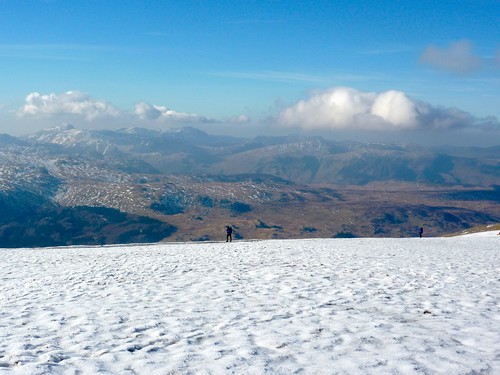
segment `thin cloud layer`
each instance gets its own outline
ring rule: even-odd
[[[364,92],[349,87],[338,87],[315,94],[308,99],[300,101],[293,105],[281,110],[277,117],[277,122],[284,126],[301,128],[307,130],[369,130],[384,131],[430,129],[437,130],[445,130],[463,128],[474,126],[482,128],[499,128],[499,123],[496,118],[478,119],[467,113],[455,108],[442,108],[433,106],[428,103],[412,100],[404,92],[393,90],[380,93]]]
[[[482,64],[480,57],[475,54],[474,51],[473,44],[467,40],[462,40],[451,44],[448,48],[441,48],[431,45],[426,48],[420,58],[420,62],[424,64],[428,64],[436,68],[460,74],[467,74],[480,68]]]
[[[84,93],[77,91],[70,91],[60,94],[53,93],[45,95],[35,92],[28,94],[25,99],[25,103],[17,112],[20,117],[26,116],[55,117],[59,115],[71,115],[78,116],[88,121],[90,121],[101,118],[114,118],[120,115],[121,111],[112,105],[102,100],[96,100]]]
[[[230,123],[237,124],[241,124],[250,122],[250,117],[244,114],[240,114],[242,115],[231,117],[229,120]]]

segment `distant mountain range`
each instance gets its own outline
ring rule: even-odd
[[[335,142],[318,137],[289,136],[246,139],[211,135],[194,128],[160,131],[137,128],[115,130],[79,130],[70,125],[62,125],[20,138],[0,134],[0,247],[140,242],[153,242],[163,240],[212,240],[220,238],[225,224],[234,224],[237,238],[341,237],[358,236],[413,236],[416,227],[427,226],[429,234],[461,230],[473,225],[500,221],[500,146],[489,148],[445,148],[438,150],[411,145],[347,142]]]

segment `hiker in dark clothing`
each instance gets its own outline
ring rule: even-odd
[[[423,231],[424,231],[423,227],[420,227],[419,233],[419,237],[422,238],[423,236]]]
[[[232,227],[230,226],[226,226],[226,242],[232,242]]]

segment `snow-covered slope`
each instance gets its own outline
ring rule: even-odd
[[[500,232],[496,230],[492,231],[486,231],[474,233],[465,234],[462,236],[467,237],[489,237],[500,236]]]
[[[0,250],[0,281],[0,373],[29,374],[51,373],[56,374],[256,374],[500,374],[500,262],[498,237],[456,237],[451,238],[397,239],[296,240],[219,243],[188,243],[85,248],[13,249]]]

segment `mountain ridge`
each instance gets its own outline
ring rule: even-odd
[[[19,244],[33,232],[31,243],[35,243],[43,228],[50,233],[50,226],[40,224],[44,217],[54,217],[52,238],[58,238],[59,222],[77,217],[88,206],[90,210],[109,209],[98,215],[86,213],[89,222],[84,225],[88,233],[79,236],[98,243],[110,243],[119,239],[130,241],[159,241],[158,227],[164,229],[164,240],[214,240],[225,223],[235,224],[235,234],[241,238],[280,238],[354,236],[410,236],[421,225],[427,225],[429,234],[457,231],[471,226],[500,221],[497,198],[500,194],[500,154],[494,153],[498,148],[432,149],[414,145],[330,141],[324,138],[295,135],[284,137],[261,136],[250,139],[210,135],[196,128],[173,129],[162,131],[134,128],[114,130],[81,130],[66,124],[23,137],[0,136],[0,206],[6,213],[0,221],[0,246],[11,246],[9,228],[19,228]],[[112,223],[118,212],[134,215],[112,226],[117,234],[101,224],[103,220]],[[32,213],[36,228],[27,228],[27,222],[18,213]],[[137,222],[143,222],[142,233],[137,232]]]

